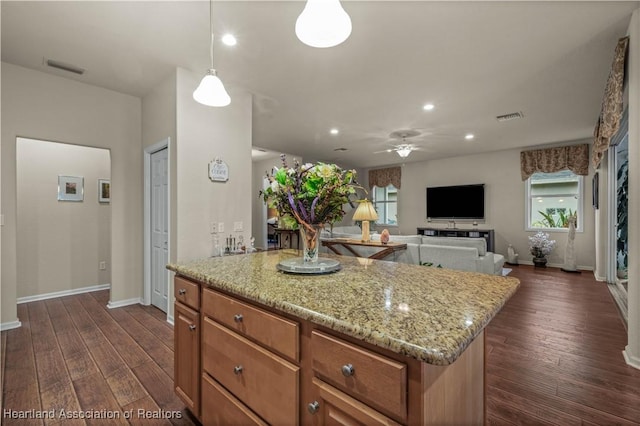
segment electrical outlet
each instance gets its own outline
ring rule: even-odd
[[[106,270],[106,261],[103,261],[99,262],[99,269],[102,270]]]
[[[234,232],[239,232],[243,231],[243,222],[241,221],[236,221],[238,222],[234,222]]]
[[[217,233],[217,223],[215,222],[211,222],[210,225],[210,233],[213,234]]]
[[[220,222],[219,224],[218,222],[218,232],[221,233],[225,232],[224,229],[224,222]]]

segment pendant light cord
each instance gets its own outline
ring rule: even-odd
[[[213,54],[214,48],[214,41],[213,20],[213,0],[210,0],[210,33],[211,37],[210,42],[210,53],[211,69],[215,68],[214,67],[214,58]]]

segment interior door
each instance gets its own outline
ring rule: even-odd
[[[151,154],[151,218],[150,222],[151,232],[151,304],[167,313],[168,305],[168,286],[169,274],[166,268],[168,260],[168,148],[161,150]]]

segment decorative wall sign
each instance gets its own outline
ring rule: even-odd
[[[212,181],[217,182],[225,182],[229,180],[229,171],[228,166],[225,162],[218,158],[209,163],[209,177]]]
[[[58,176],[58,201],[70,201],[83,202],[83,177],[65,176]]]

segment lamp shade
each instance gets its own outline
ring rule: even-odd
[[[208,70],[206,75],[204,76],[196,90],[193,93],[193,99],[200,103],[208,106],[221,107],[229,105],[231,100],[221,80],[217,76],[215,69],[212,68]]]
[[[366,199],[361,201],[356,210],[353,216],[353,220],[360,221],[374,221],[378,219],[378,215],[374,208],[372,203]]]
[[[400,157],[405,158],[412,152],[412,149],[409,147],[402,147],[399,149],[397,149],[397,152]]]
[[[349,16],[342,7],[339,0],[308,0],[303,11],[299,16],[296,22],[295,29],[297,37],[304,43],[312,47],[321,48],[326,48],[335,46],[343,42],[350,36],[352,29],[352,24]]]

